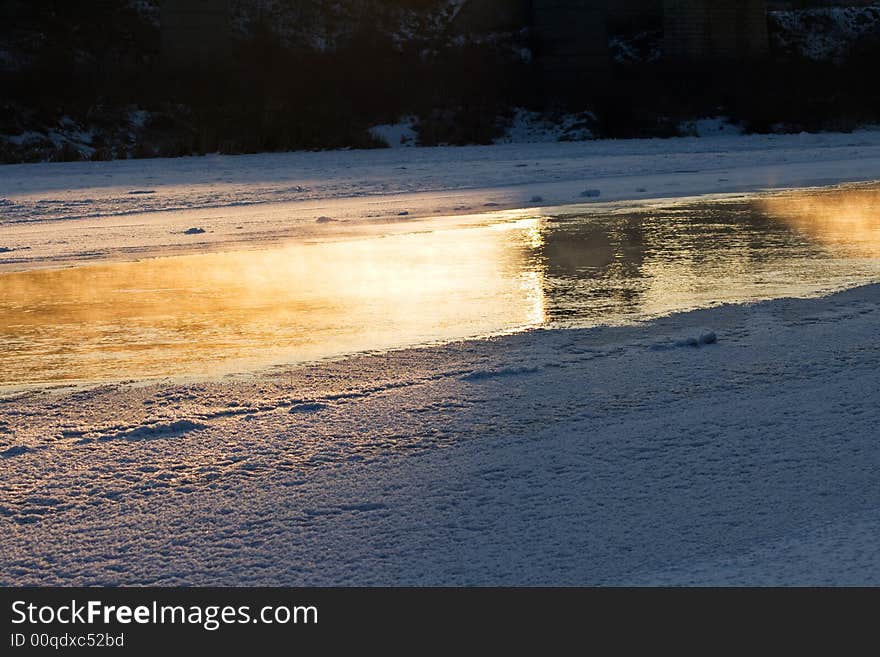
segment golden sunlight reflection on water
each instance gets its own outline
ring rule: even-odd
[[[123,263],[0,274],[0,386],[193,375],[215,375],[355,353],[516,331],[538,326],[573,327],[622,323],[709,305],[808,294],[880,280],[880,188],[857,186],[849,188],[630,209],[615,208],[542,217],[488,215],[483,225],[445,228],[437,225],[415,232],[323,243],[297,244],[269,250],[182,256]]]
[[[274,250],[196,255],[66,269],[0,274],[0,367],[4,384],[229,372],[279,362],[301,362],[356,352],[517,330],[542,324],[544,318],[541,276],[523,264],[522,235],[532,235],[537,219],[529,219],[488,227],[408,234],[354,241],[294,245]]]
[[[839,192],[811,194],[787,193],[771,196],[761,201],[762,208],[770,215],[783,221],[821,243],[830,246],[839,246],[851,252],[874,258],[880,257],[880,193],[873,187],[854,188]]]

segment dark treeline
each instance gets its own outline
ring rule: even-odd
[[[0,135],[49,130],[65,117],[94,131],[92,158],[167,156],[209,152],[240,153],[277,150],[380,146],[366,128],[407,115],[415,115],[422,144],[488,143],[499,134],[510,108],[518,106],[547,111],[590,110],[596,117],[595,134],[609,137],[674,136],[682,119],[726,114],[752,131],[847,129],[880,118],[880,90],[871,82],[880,52],[880,36],[852,44],[843,62],[815,62],[788,56],[751,66],[671,67],[663,62],[616,64],[585,87],[564,92],[542,88],[538,71],[521,52],[530,45],[527,31],[481,39],[459,39],[441,29],[401,39],[387,24],[404,10],[436,11],[440,0],[361,1],[358,16],[329,47],[320,49],[281,35],[268,12],[251,15],[216,67],[193,70],[170,69],[162,61],[157,8],[153,15],[136,10],[128,1],[0,0],[0,47],[20,58],[0,69]],[[0,142],[0,160],[81,159],[83,153],[71,147],[27,150]],[[128,116],[133,107],[149,111],[144,124],[132,129]],[[312,0],[314,12],[321,12],[321,0]]]
[[[252,152],[274,150],[380,146],[368,134],[366,127],[410,113],[422,117],[424,142],[483,143],[494,137],[499,109],[527,100],[529,69],[511,48],[498,44],[451,43],[443,33],[402,41],[388,30],[379,30],[374,21],[388,16],[388,11],[357,23],[326,50],[287,41],[261,16],[229,43],[229,52],[218,56],[218,66],[186,70],[166,66],[161,55],[161,40],[157,24],[145,20],[123,0],[91,2],[1,0],[5,43],[12,43],[22,54],[23,64],[0,71],[0,135],[53,126],[64,116],[97,129],[108,143],[99,143],[94,157],[173,155],[209,152]],[[132,106],[149,109],[150,117],[134,144],[122,145],[113,128],[125,124],[124,113]],[[438,4],[433,0],[404,0],[408,8]],[[75,151],[53,155],[61,159],[77,159]],[[2,154],[7,161],[17,159],[21,153]]]
[[[802,58],[781,58],[746,66],[720,63],[711,66],[673,67],[661,63],[635,66],[616,66],[607,86],[595,95],[593,102],[604,137],[678,136],[680,122],[697,117],[726,115],[750,133],[840,131],[848,132],[862,125],[880,121],[880,89],[871,80],[880,58],[880,39],[871,38],[854,44],[841,62],[815,61]]]

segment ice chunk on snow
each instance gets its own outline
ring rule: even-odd
[[[691,336],[676,342],[676,346],[682,347],[683,346],[696,347],[717,344],[718,340],[716,332],[706,331],[699,335],[699,337]]]

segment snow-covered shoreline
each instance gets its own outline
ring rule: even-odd
[[[0,167],[0,271],[215,250],[241,249],[292,240],[334,239],[381,230],[408,230],[419,221],[525,208],[527,213],[552,212],[554,207],[575,204],[647,200],[880,180],[880,131],[860,131],[849,134],[762,135],[569,143],[496,145],[484,147],[395,149],[78,163],[10,165]]]
[[[747,306],[727,306],[672,316],[638,326],[524,333],[487,340],[356,357],[347,361],[271,371],[256,377],[187,385],[107,386],[85,391],[42,390],[1,401],[0,507],[7,530],[0,535],[0,582],[7,584],[317,585],[386,584],[880,584],[880,556],[874,543],[880,518],[878,423],[880,284],[815,299],[783,299]]]
[[[784,299],[677,314],[636,325],[569,330],[535,330],[493,338],[370,354],[225,378],[40,388],[0,396],[0,585],[195,585],[880,584],[880,503],[878,425],[880,283],[817,298]],[[539,214],[555,206],[721,194],[880,179],[880,134],[764,136],[197,158],[0,167],[0,270],[17,270],[217,249],[259,248],[276,241],[335,239],[423,227],[427,221],[484,222],[481,213],[523,208]]]

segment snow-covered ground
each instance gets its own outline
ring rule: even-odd
[[[419,148],[48,164],[0,166],[0,269],[21,269],[101,258],[132,258],[174,252],[259,245],[270,241],[325,238],[362,229],[364,224],[413,222],[419,219],[519,208],[556,206],[585,202],[584,191],[599,190],[588,202],[666,198],[880,179],[880,131],[863,130],[850,134],[755,135],[647,140],[514,144],[483,147]],[[316,223],[323,216],[338,221]],[[192,228],[203,228],[204,233],[187,233]]]
[[[85,392],[43,391],[3,400],[0,582],[6,584],[609,584],[676,583],[722,584],[880,584],[880,554],[875,545],[880,522],[878,424],[880,285],[818,299],[786,300],[692,312],[633,327],[539,332],[398,352],[208,384],[105,387]]]
[[[205,381],[134,382],[80,387],[43,387],[0,397],[0,584],[255,584],[880,584],[880,500],[878,426],[880,284],[815,299],[786,299],[693,311],[629,326],[531,331],[487,339],[377,353]],[[4,167],[0,170],[0,266],[15,269],[318,237],[451,215],[529,206],[687,196],[880,178],[880,132],[845,135],[804,135],[348,152]]]
[[[495,144],[513,144],[546,143],[573,141],[584,141],[593,139],[593,127],[598,119],[591,112],[585,112],[574,114],[563,114],[549,115],[518,108],[514,113],[502,136],[495,140]]]

